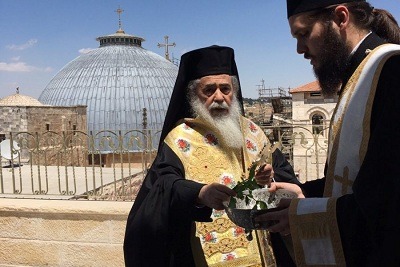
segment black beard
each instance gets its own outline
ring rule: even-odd
[[[335,95],[338,91],[342,83],[342,78],[344,75],[349,64],[349,59],[350,55],[348,47],[338,34],[333,31],[331,22],[326,28],[324,35],[325,42],[321,51],[320,56],[319,67],[314,67],[314,73],[319,82],[323,95],[327,97],[331,97]]]

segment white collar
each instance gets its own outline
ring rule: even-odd
[[[355,46],[350,54],[351,57],[359,47],[364,40],[373,32],[371,31],[361,40],[360,41],[356,46]]]

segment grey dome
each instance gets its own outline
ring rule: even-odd
[[[39,97],[39,101],[44,104],[59,106],[66,106],[87,105],[88,132],[96,133],[103,130],[117,131],[122,130],[143,130],[143,108],[147,110],[147,129],[161,130],[178,71],[178,67],[166,59],[141,47],[142,38],[136,37],[117,31],[116,34],[97,38],[100,42],[100,47],[78,57],[62,68],[48,84]]]

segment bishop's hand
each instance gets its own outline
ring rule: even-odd
[[[229,202],[230,198],[231,197],[236,196],[236,192],[228,187],[222,184],[217,183],[214,183],[203,186],[199,193],[197,201],[197,204],[204,205],[217,210],[222,210],[226,207],[222,204],[225,202]]]

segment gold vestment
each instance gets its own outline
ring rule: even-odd
[[[227,149],[220,144],[221,136],[199,119],[187,119],[172,130],[164,141],[170,147],[179,158],[184,166],[186,179],[206,184],[217,182],[232,188],[240,181],[243,173],[247,176],[249,166],[259,155],[265,144],[269,142],[263,131],[251,121],[243,117],[241,117],[241,126],[244,138],[243,149]],[[265,266],[266,256],[265,252],[269,249],[266,238],[267,232],[258,230],[253,241],[247,241],[243,228],[237,226],[231,222],[224,211],[213,210],[212,215],[213,222],[197,222],[195,235],[200,241],[208,266]]]

